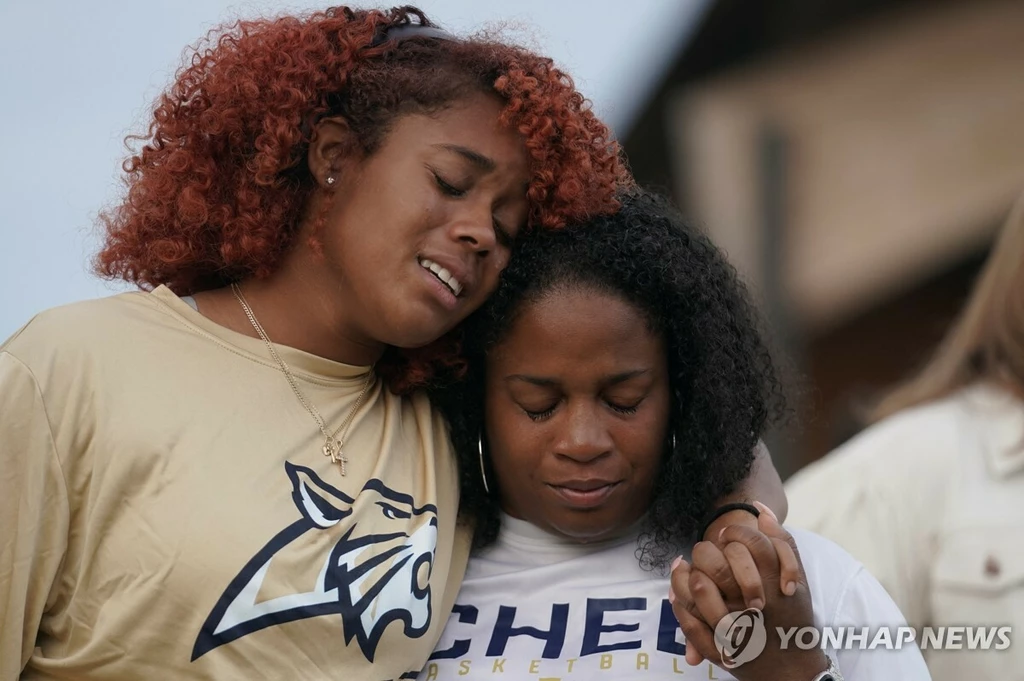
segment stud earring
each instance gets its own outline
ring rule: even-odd
[[[336,183],[336,178],[332,175],[328,175],[325,180],[325,181],[328,186],[332,186]]]

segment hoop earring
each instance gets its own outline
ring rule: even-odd
[[[490,491],[484,463],[484,456],[482,438],[482,430],[478,439],[478,446],[480,469],[481,477],[486,494],[490,496]]]

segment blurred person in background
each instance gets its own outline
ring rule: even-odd
[[[821,460],[800,471],[787,484],[791,525],[810,529],[836,541],[862,561],[891,594],[912,626],[1012,626],[1009,650],[964,650],[928,650],[924,651],[936,681],[1024,678],[1024,647],[1012,637],[1024,634],[1024,195],[1014,206],[963,312],[935,354],[919,374],[881,401],[875,415],[878,422]]]

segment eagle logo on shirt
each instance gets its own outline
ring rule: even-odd
[[[265,628],[307,618],[340,615],[345,644],[355,640],[366,659],[372,663],[381,637],[391,622],[400,621],[405,635],[413,639],[422,636],[430,626],[432,607],[429,581],[435,554],[437,531],[437,511],[435,505],[416,506],[411,496],[394,491],[375,478],[368,480],[355,500],[318,477],[311,469],[286,462],[285,467],[292,486],[292,498],[301,517],[273,537],[241,570],[224,591],[201,628],[192,651],[192,661],[218,647]]]

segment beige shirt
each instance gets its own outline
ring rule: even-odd
[[[457,474],[444,423],[423,396],[400,399],[375,382],[353,420],[345,448],[349,468],[346,478],[321,452],[323,438],[261,342],[215,325],[164,288],[76,304],[39,314],[0,349],[0,679],[413,679],[436,644],[461,581],[468,552],[468,535],[456,530]],[[342,422],[353,406],[370,369],[334,363],[293,349],[278,347],[308,397],[332,426]]]
[[[958,650],[924,650],[934,681],[1024,678],[1024,404],[1001,389],[978,384],[945,399],[899,413],[860,434],[821,461],[802,470],[786,484],[790,510],[787,523],[815,531],[839,543],[866,566],[888,590],[911,624],[918,626],[1013,626],[1010,647],[1005,651]]]

